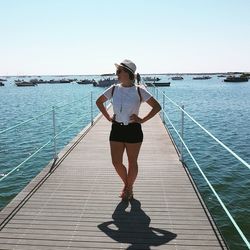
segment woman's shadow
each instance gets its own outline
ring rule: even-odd
[[[166,243],[174,239],[177,235],[171,232],[162,229],[150,227],[150,223],[151,219],[141,208],[141,203],[135,199],[130,200],[131,207],[130,211],[126,211],[130,203],[122,201],[118,204],[112,216],[113,221],[107,221],[97,226],[102,231],[108,236],[117,242],[131,244],[126,250],[139,249],[150,250],[150,246],[158,246]]]

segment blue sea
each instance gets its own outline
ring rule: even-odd
[[[31,156],[50,140],[54,136],[52,107],[54,106],[55,114],[55,126],[58,136],[56,144],[57,152],[61,149],[85,126],[90,122],[92,116],[96,116],[99,112],[93,104],[93,115],[91,115],[91,94],[94,101],[104,89],[90,85],[80,85],[75,82],[67,84],[40,84],[34,87],[15,87],[14,80],[18,79],[30,80],[30,77],[8,77],[4,87],[0,87],[0,132],[21,122],[31,119],[31,121],[4,133],[0,134],[0,178],[16,167],[27,158]],[[179,81],[170,79],[171,75],[152,75],[161,78],[162,82],[171,81],[171,87],[160,87],[155,93],[163,106],[163,92],[170,98],[179,105],[184,105],[184,109],[198,122],[223,143],[249,164],[250,160],[250,82],[240,83],[226,83],[214,74],[210,80],[193,80],[193,75],[184,75],[184,80]],[[250,170],[210,137],[185,114],[184,119],[184,140],[200,167],[249,241],[250,239]],[[19,192],[30,182],[53,157],[54,153],[53,143],[49,143],[33,157],[0,182],[0,209],[7,205],[15,196]],[[219,204],[216,197],[211,191],[186,150],[184,150],[184,160],[196,183],[210,211],[228,244],[231,249],[247,249],[234,227]],[[167,115],[178,131],[181,132],[181,111],[165,97],[165,107]],[[180,148],[180,141],[165,116],[166,123],[178,147]],[[84,78],[100,80],[100,76],[90,75],[83,76],[67,76],[67,78],[86,79]],[[41,76],[41,79],[54,79],[63,77]],[[148,89],[154,93],[153,88]]]

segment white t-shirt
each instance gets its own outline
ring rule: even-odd
[[[147,90],[143,88],[138,86],[126,87],[121,86],[121,84],[117,85],[113,85],[106,90],[103,94],[108,100],[112,98],[112,90],[114,86],[115,86],[115,88],[113,94],[113,110],[115,115],[115,120],[118,122],[123,122],[125,126],[126,125],[130,122],[130,116],[133,114],[139,115],[140,102],[140,98],[137,87],[141,89],[139,89],[141,96],[141,100],[142,102],[146,102],[152,96]]]

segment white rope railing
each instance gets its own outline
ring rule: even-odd
[[[179,133],[169,118],[169,117],[164,109],[162,109],[162,111],[164,115],[167,119],[169,123],[179,138],[182,144],[186,149],[191,158],[196,166],[215,196],[225,212],[232,223],[238,232],[240,236],[248,248],[249,250],[250,248],[250,244],[246,237],[232,216],[219,196],[206,176],[200,167],[198,163],[187,146],[181,135]],[[213,135],[206,129],[200,124],[190,115],[181,107],[167,96],[164,92],[161,91],[163,96],[168,99],[171,103],[179,109],[185,114],[197,125],[214,140],[225,149],[238,160],[245,166],[249,168],[250,170],[250,168],[249,164],[240,157],[224,144],[217,138]],[[156,88],[152,82],[152,86],[154,87],[154,91]],[[158,97],[158,92],[157,95]]]
[[[162,110],[163,113],[164,111],[165,116],[172,127],[181,141],[193,161],[210,188],[224,210],[232,223],[247,246],[250,250],[250,244],[247,239],[246,237],[230,213],[221,199],[204,173],[195,159],[191,152],[182,138],[177,130],[173,124],[170,120],[165,110]]]
[[[181,107],[167,96],[163,91],[162,94],[163,95],[174,105],[184,113],[197,125],[206,133],[214,140],[219,144],[225,149],[238,160],[245,166],[249,169],[250,169],[250,165],[244,160],[239,156],[223,143],[211,133],[206,129],[199,123],[189,114]]]
[[[33,153],[19,164],[8,172],[9,173],[0,173],[0,182],[7,178],[8,176],[14,172],[19,169],[27,162],[36,155],[43,149],[51,143],[54,142],[54,144],[55,145],[56,138],[57,139],[64,133],[74,126],[78,124],[83,121],[83,120],[86,116],[86,114],[81,115],[75,122],[69,123],[71,124],[61,131],[57,133],[55,132],[56,126],[54,117],[55,115],[55,109],[58,109],[57,110],[66,106],[69,106],[83,100],[84,99],[90,96],[91,96],[91,101],[93,101],[92,94],[93,93],[88,93],[87,95],[82,98],[73,101],[68,103],[52,107],[53,108],[35,117],[26,120],[8,128],[1,131],[0,130],[0,135],[9,131],[16,129],[37,119],[52,112],[53,116],[53,131],[54,129],[53,137]],[[94,122],[90,120],[93,119],[93,106],[91,103],[91,117],[89,117],[89,119],[92,125],[93,123]],[[54,152],[54,160],[58,159],[57,158],[57,153],[58,152]],[[54,150],[56,151],[56,147],[54,146]]]
[[[39,118],[40,117],[41,117],[51,112],[51,110],[49,110],[37,116],[26,120],[15,125],[1,131],[0,130],[0,134],[2,134],[14,129],[15,129],[23,125]]]
[[[39,114],[39,115],[26,120],[10,127],[5,129],[1,131],[0,130],[0,134],[6,133],[7,132],[11,130],[13,130],[25,124],[38,119],[39,118],[53,111],[50,108],[49,110],[44,112],[45,113]],[[76,103],[90,96],[90,93],[87,94],[87,95],[81,98],[65,104],[60,105],[62,102],[56,104],[53,106],[57,109],[59,109],[63,107],[68,106],[72,104]]]
[[[6,178],[12,173],[16,170],[23,166],[25,163],[38,153],[44,148],[52,142],[52,139],[51,139],[32,154],[19,164],[6,174],[1,174],[2,177],[0,178],[0,182]]]
[[[62,102],[56,104],[55,107],[58,109],[62,108],[66,106],[68,106],[83,100],[83,99],[87,99],[86,98],[91,96],[91,93],[88,93],[88,94],[81,98],[65,104],[61,104]]]

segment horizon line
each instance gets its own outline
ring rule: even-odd
[[[203,75],[210,74],[214,74],[212,75],[221,74],[236,74],[249,73],[250,71],[229,71],[225,72],[225,71],[223,72],[187,72],[179,73],[181,72],[169,73],[140,73],[140,75],[200,75],[205,74]],[[36,77],[43,76],[83,76],[87,75],[92,76],[100,76],[104,74],[15,74],[11,75],[0,75],[0,77],[24,77],[38,76]],[[115,75],[115,73],[106,73],[110,75]]]

